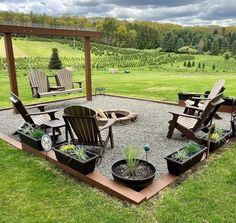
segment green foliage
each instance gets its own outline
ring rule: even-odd
[[[182,149],[183,150],[179,150],[172,155],[172,158],[180,162],[184,162],[188,157],[188,154],[186,150]]]
[[[193,142],[189,142],[185,148],[186,151],[188,155],[195,154],[201,150],[201,149],[199,145]]]
[[[212,66],[212,69],[216,69],[216,67],[214,63]]]
[[[192,61],[192,62],[191,66],[194,67],[195,65],[195,61]]]
[[[60,59],[58,54],[58,50],[57,48],[53,48],[52,50],[52,54],[49,62],[48,68],[51,69],[61,69],[62,67],[62,63]]]
[[[41,139],[42,137],[45,133],[43,130],[39,129],[36,129],[32,130],[30,134],[32,138],[37,139]]]
[[[219,42],[217,38],[215,38],[212,43],[212,47],[211,52],[213,55],[218,55],[220,51],[220,49]]]
[[[73,144],[67,144],[60,146],[59,150],[72,156],[74,156],[82,161],[86,161],[89,158],[87,154],[86,153],[86,149],[81,146],[77,146]]]
[[[60,146],[59,150],[61,150],[63,152],[67,153],[75,149],[77,147],[73,144],[66,144],[61,146]]]
[[[192,66],[191,61],[188,61],[187,66],[188,67],[190,68]]]
[[[135,175],[136,170],[138,165],[138,159],[139,153],[138,149],[134,147],[128,147],[130,146],[126,147],[125,146],[124,155],[124,159],[126,160],[128,169],[131,175]]]
[[[198,68],[201,68],[201,63],[199,62],[198,64]]]

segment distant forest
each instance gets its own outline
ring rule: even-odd
[[[147,21],[136,21],[130,22],[125,20],[121,20],[111,17],[88,18],[77,16],[71,16],[67,15],[59,17],[51,16],[45,14],[23,13],[17,13],[9,11],[8,12],[2,11],[0,14],[0,23],[10,22],[11,23],[27,25],[36,24],[44,25],[53,27],[58,26],[91,28],[95,28],[103,33],[102,39],[94,40],[96,42],[112,46],[133,48],[142,49],[152,49],[161,48],[159,49],[166,52],[189,53],[206,53],[214,55],[227,53],[228,54],[236,55],[236,27],[204,26],[185,27],[180,25]]]

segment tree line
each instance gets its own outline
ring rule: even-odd
[[[87,18],[79,16],[51,16],[44,14],[34,14],[33,12],[27,13],[17,13],[9,11],[2,11],[0,14],[0,23],[9,22],[26,25],[38,24],[52,27],[59,26],[63,26],[77,28],[95,28],[103,33],[102,38],[98,40],[94,40],[96,42],[112,46],[142,49],[154,49],[159,48],[163,51],[167,52],[188,53],[208,53],[214,55],[222,54],[227,52],[229,54],[236,55],[236,27],[203,26],[185,27],[180,25],[147,21],[137,21],[129,22],[125,20],[119,20],[113,17],[99,18]]]

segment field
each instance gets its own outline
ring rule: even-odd
[[[188,55],[158,52],[160,50],[145,50],[125,49],[102,46],[98,44],[93,44],[92,49],[92,71],[93,93],[96,87],[105,87],[107,93],[171,101],[177,101],[177,93],[182,91],[189,92],[204,92],[211,89],[215,81],[221,79],[226,79],[226,85],[225,96],[236,96],[236,61],[233,57],[226,61],[222,55],[218,56],[204,55]],[[29,66],[42,69],[48,74],[53,74],[57,71],[52,71],[47,69],[49,58],[51,54],[51,48],[57,47],[64,66],[75,67],[74,80],[78,80],[83,81],[85,86],[84,56],[83,51],[79,49],[75,50],[67,44],[62,44],[58,42],[36,41],[29,41],[19,39],[12,41],[16,50],[15,52],[17,72],[17,76],[20,96],[25,103],[29,104],[46,101],[84,95],[85,93],[61,96],[43,98],[39,99],[32,98],[27,75],[29,71]],[[0,93],[1,102],[0,107],[2,108],[11,106],[8,100],[9,92],[9,82],[5,65],[3,40],[0,40],[0,53],[0,83],[2,87]],[[119,73],[114,75],[108,73],[109,68],[115,67],[119,69]],[[195,64],[193,67],[185,67],[183,63],[189,61]],[[50,82],[54,84],[54,79],[50,77]],[[211,69],[214,63],[216,69]],[[125,70],[131,72],[125,74]],[[201,68],[198,67],[200,62]]]

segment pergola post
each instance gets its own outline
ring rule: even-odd
[[[16,74],[15,63],[13,49],[11,34],[9,33],[4,33],[4,38],[6,54],[6,58],[8,67],[8,71],[11,91],[12,92],[18,96],[18,90]]]
[[[85,67],[86,83],[86,97],[87,101],[91,101],[92,99],[92,92],[91,75],[91,64],[90,47],[90,37],[85,37],[84,40],[85,57]]]

